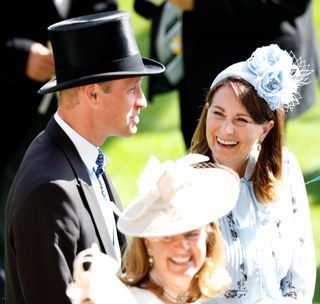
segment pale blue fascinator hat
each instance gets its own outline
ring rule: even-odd
[[[223,80],[229,77],[237,77],[245,80],[251,84],[256,90],[258,95],[265,100],[272,111],[282,108],[286,111],[291,110],[298,104],[301,97],[298,91],[298,87],[310,83],[308,76],[313,72],[302,58],[297,59],[293,54],[281,49],[277,44],[273,44],[258,48],[253,52],[250,58],[244,61],[233,64],[218,74],[212,83],[210,89],[214,88],[218,84]]]

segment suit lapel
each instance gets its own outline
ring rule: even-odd
[[[103,173],[102,176],[106,186],[110,199],[118,208],[121,212],[122,210],[122,204],[121,204],[119,196],[112,183],[109,176],[105,173]]]
[[[110,179],[110,178],[107,173],[105,173],[101,176],[103,176],[103,179],[106,185],[107,190],[111,201],[115,204],[118,209],[122,212],[123,208],[121,203],[120,198]],[[121,251],[123,251],[123,250],[126,245],[128,241],[127,237],[124,235],[117,229],[117,234]],[[118,220],[118,216],[115,214],[114,215],[116,224]]]
[[[91,212],[94,224],[96,228],[97,235],[101,243],[103,244],[104,250],[107,254],[112,256],[116,258],[114,247],[106,226],[104,217],[103,216],[95,193],[92,187],[86,183],[84,182],[80,182],[89,208]]]
[[[78,190],[83,191],[82,200],[84,205],[86,205],[91,215],[92,219],[96,232],[97,238],[99,239],[101,248],[104,252],[114,257],[116,257],[115,251],[106,226],[96,195],[92,186],[90,178],[88,174],[87,169],[84,163],[83,163],[79,154],[72,142],[69,138],[56,122],[52,117],[46,129],[50,135],[63,151],[68,159],[71,166],[73,170],[80,189]]]

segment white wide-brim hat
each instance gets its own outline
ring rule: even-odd
[[[138,186],[141,194],[128,206],[120,216],[118,220],[118,229],[123,233],[129,236],[144,237],[157,237],[168,236],[187,232],[201,227],[217,220],[231,211],[237,202],[239,191],[239,179],[236,174],[226,169],[220,168],[195,168],[191,166],[194,163],[206,161],[208,157],[198,154],[190,154],[175,162],[171,161],[167,161],[162,164],[152,155],[149,160],[144,171],[140,176],[138,180]]]

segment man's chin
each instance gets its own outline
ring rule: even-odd
[[[138,131],[138,129],[136,125],[133,125],[132,127],[131,125],[126,135],[122,135],[125,136],[130,136],[135,135]]]

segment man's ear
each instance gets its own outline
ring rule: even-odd
[[[91,84],[83,86],[83,88],[84,92],[88,99],[94,100],[94,102],[97,98],[97,94],[96,89],[97,89],[95,84]]]

